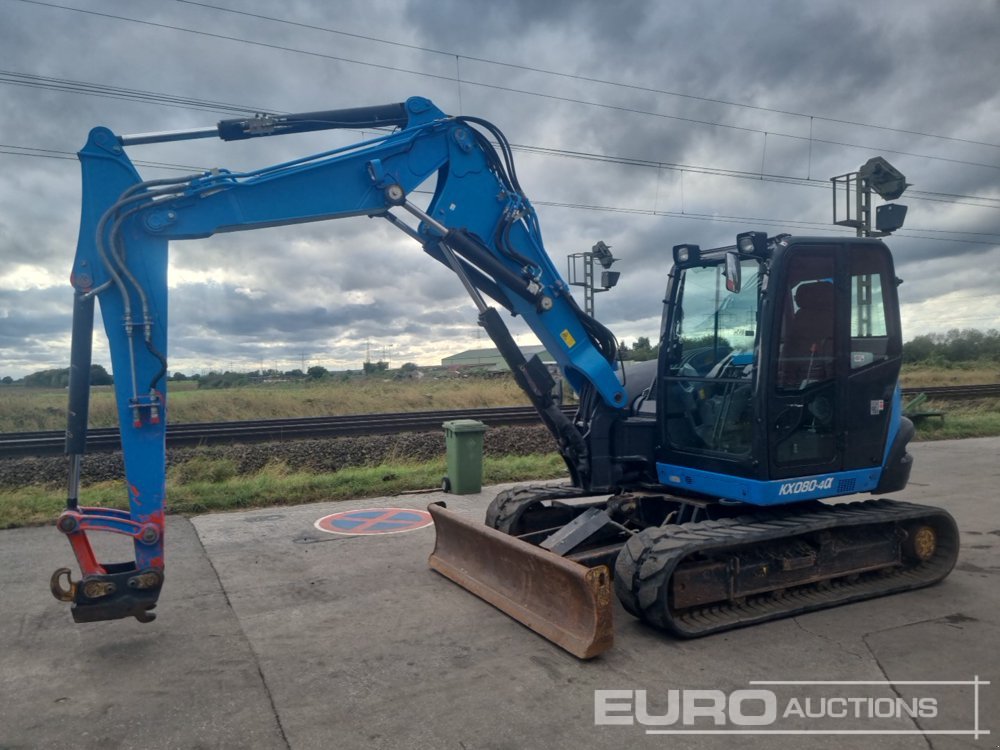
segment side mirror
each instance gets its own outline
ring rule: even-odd
[[[741,266],[738,253],[731,251],[726,253],[725,269],[726,285],[727,290],[732,293],[738,293],[741,289]]]

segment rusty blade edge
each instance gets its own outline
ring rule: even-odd
[[[432,503],[427,507],[435,522],[435,547],[428,560],[431,568],[497,608],[540,635],[581,659],[592,658],[613,646],[612,606],[610,576],[606,567],[589,568],[570,561],[448,510],[443,503]],[[528,564],[520,570],[503,570],[495,564],[491,550],[499,550]],[[546,610],[567,614],[566,620],[558,621],[542,613],[541,601],[533,602],[524,600],[547,595],[559,598],[560,607],[552,607],[550,598],[545,598]],[[528,568],[535,568],[533,575],[547,578],[535,585],[517,587],[515,580],[518,573]],[[572,617],[573,612],[581,613],[582,617]]]

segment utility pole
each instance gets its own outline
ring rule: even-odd
[[[872,191],[876,192],[883,200],[894,200],[900,197],[909,185],[902,174],[882,157],[872,157],[856,171],[831,178],[833,190],[833,224],[855,228],[858,237],[885,237],[903,226],[908,206],[890,203],[876,207],[875,231],[872,227]],[[854,319],[852,323],[852,335],[872,336],[872,320],[873,288],[871,275],[863,273],[856,276],[853,294],[856,301]],[[844,215],[841,219],[838,214],[838,186],[842,186],[844,197]],[[852,217],[851,187],[854,191],[854,212]]]
[[[910,184],[906,182],[904,175],[882,157],[873,157],[856,171],[831,178],[833,190],[833,224],[855,228],[858,237],[884,237],[902,227],[908,207],[890,203],[876,208],[875,230],[872,229],[872,191],[876,192],[883,200],[891,201],[899,198]],[[838,192],[844,193],[843,216],[838,212]]]
[[[569,284],[584,287],[584,310],[587,315],[594,317],[594,293],[608,291],[618,283],[620,276],[620,272],[607,270],[619,259],[613,257],[610,247],[602,241],[598,241],[589,252],[576,253],[568,256],[568,270]],[[601,278],[601,288],[595,288],[594,277],[594,264],[595,258],[602,267]],[[582,262],[583,270],[583,280],[580,279],[578,262]]]

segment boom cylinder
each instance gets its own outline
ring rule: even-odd
[[[384,105],[273,116],[264,115],[251,118],[242,118],[223,120],[218,123],[218,136],[225,141],[246,139],[261,136],[288,134],[330,129],[386,127],[405,127],[409,120],[404,102]]]
[[[299,133],[331,129],[389,127],[405,127],[410,120],[405,103],[394,103],[374,106],[279,115],[260,114],[250,117],[228,119],[219,121],[215,127],[124,135],[117,137],[122,146],[170,142],[217,137],[226,141],[243,140],[258,137]]]

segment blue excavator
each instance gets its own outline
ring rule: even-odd
[[[614,334],[580,308],[545,250],[537,217],[516,175],[510,144],[495,125],[475,117],[446,115],[425,98],[413,97],[402,103],[353,109],[230,119],[204,129],[125,135],[97,126],[79,154],[83,174],[82,223],[71,280],[75,290],[66,451],[70,459],[67,508],[56,521],[81,566],[78,581],[67,567],[54,572],[50,587],[79,623],[130,617],[149,622],[164,581],[165,432],[167,417],[168,243],[257,228],[351,217],[383,218],[456,274],[478,308],[478,318],[552,435],[568,470],[568,482],[516,488],[494,498],[482,523],[433,502],[436,539],[429,566],[582,659],[610,648],[615,595],[629,613],[676,636],[691,637],[933,584],[948,575],[959,551],[956,524],[945,510],[882,498],[842,499],[898,492],[908,483],[913,426],[902,414],[899,381],[902,342],[896,279],[891,252],[879,238],[800,237],[745,231],[727,247],[671,246],[657,361],[624,363]],[[362,142],[250,171],[217,170],[143,181],[125,151],[129,146],[209,137],[232,141],[339,128],[374,132]],[[129,510],[90,507],[80,502],[80,477],[86,439],[95,300],[99,299],[112,360]],[[553,377],[537,356],[525,359],[498,310],[521,317],[553,356],[580,403],[573,416],[553,396]],[[102,562],[89,543],[93,532],[121,533],[133,539],[134,561]],[[433,179],[431,200],[412,201],[416,189]]]

